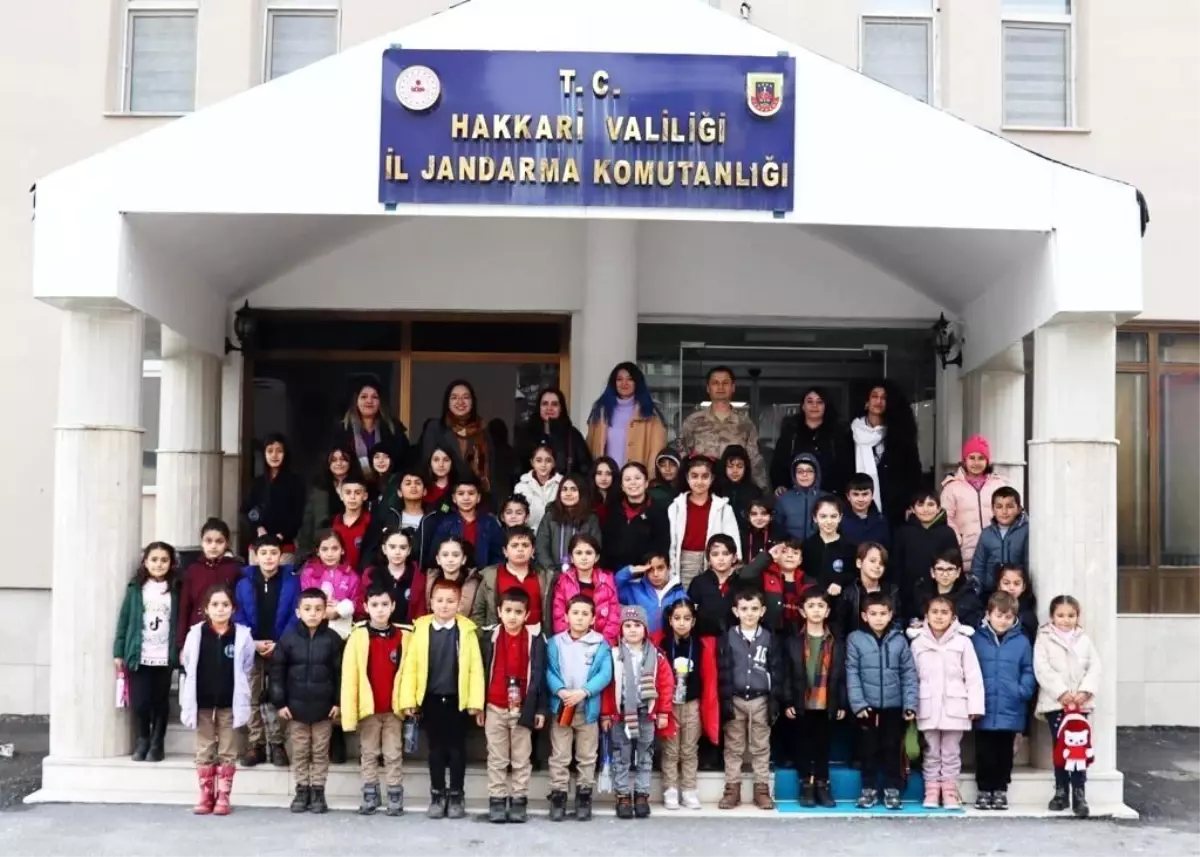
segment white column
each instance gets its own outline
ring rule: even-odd
[[[935,476],[938,481],[945,475],[954,471],[959,461],[963,438],[964,410],[964,388],[959,367],[952,365],[938,370],[935,379],[936,423],[937,429],[935,443],[936,447]]]
[[[126,584],[139,559],[142,438],[140,411],[144,319],[138,311],[116,310],[65,311],[63,319],[55,448],[54,508],[52,552],[52,615],[50,687],[50,754],[59,758],[98,758],[128,753],[131,735],[124,713],[115,707],[112,640]]]
[[[966,375],[966,395],[967,405],[966,434],[980,433],[989,441],[994,471],[1025,496],[1025,378],[1023,345],[1018,341],[983,367]]]
[[[602,391],[613,367],[621,361],[636,361],[637,329],[637,223],[626,220],[587,220],[585,224],[585,276],[583,310],[572,318],[572,395],[575,421],[582,424],[586,419],[586,409]]]
[[[244,361],[240,352],[235,351],[226,356],[221,367],[220,418],[220,446],[222,454],[221,475],[221,516],[232,528],[235,544],[239,541],[240,520],[238,512],[242,499],[240,495],[241,454],[242,405]]]
[[[1074,321],[1042,327],[1034,333],[1034,423],[1030,451],[1030,565],[1043,619],[1053,596],[1071,594],[1082,604],[1082,624],[1099,651],[1102,664],[1102,681],[1092,722],[1096,760],[1088,775],[1094,788],[1088,795],[1093,801],[1121,802],[1121,775],[1115,771],[1116,755],[1118,643],[1117,633],[1115,373],[1115,326],[1109,321]]]
[[[183,337],[164,326],[162,332],[163,357],[161,383],[160,432],[157,465],[156,536],[180,548],[198,546],[200,528],[206,519],[221,512],[221,457],[218,431],[221,377],[220,362],[215,356],[194,349]]]

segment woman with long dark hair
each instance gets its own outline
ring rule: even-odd
[[[399,470],[407,460],[409,448],[406,427],[399,421],[389,416],[383,402],[382,385],[374,376],[362,376],[355,381],[349,406],[339,424],[334,443],[339,446],[353,450],[361,472],[366,475],[371,472],[371,450],[382,442],[390,452],[394,470]]]
[[[801,412],[784,420],[773,454],[770,467],[771,484],[777,496],[793,487],[792,463],[799,454],[807,453],[815,456],[820,465],[821,481],[820,488],[828,493],[843,494],[849,477],[855,472],[853,465],[854,453],[849,434],[838,418],[838,414],[822,388],[813,386],[806,388],[801,398]]]
[[[655,505],[648,496],[649,481],[646,467],[639,462],[627,462],[620,472],[620,484],[614,488],[606,521],[602,528],[601,567],[607,569],[619,569],[644,563],[649,552],[654,551],[665,557],[670,552],[670,529],[666,508]],[[673,572],[673,578],[677,580],[678,575]]]
[[[471,383],[464,379],[455,379],[448,384],[443,395],[440,417],[427,420],[421,434],[422,455],[427,460],[439,446],[452,454],[455,473],[461,474],[471,472],[480,479],[485,494],[507,490],[506,479],[497,478],[496,465],[496,453],[486,423],[477,412],[477,396]]]
[[[556,387],[546,387],[540,391],[527,418],[516,427],[514,434],[514,449],[518,478],[532,456],[534,447],[540,443],[548,443],[554,450],[557,470],[564,475],[587,473],[591,466],[592,456],[583,435],[571,422],[564,393]]]
[[[535,548],[535,561],[538,566],[547,570],[556,571],[568,567],[571,561],[569,547],[574,535],[586,535],[599,541],[601,537],[600,523],[592,510],[586,478],[579,476],[564,476],[560,482],[556,499],[549,506],[536,531]]]
[[[340,496],[340,486],[349,476],[365,486],[363,474],[353,450],[345,446],[336,446],[328,452],[326,468],[316,477],[309,491],[302,518],[301,526],[296,538],[296,559],[303,560],[314,554],[318,544],[316,537],[318,531],[331,526],[333,520],[345,511]]]
[[[648,473],[653,467],[655,457],[666,444],[666,426],[664,418],[654,401],[643,373],[633,362],[624,362],[617,365],[610,374],[605,390],[595,402],[589,416],[587,443],[592,457],[609,456],[620,466],[630,462],[639,462]]]
[[[875,484],[874,501],[880,511],[894,527],[903,523],[912,497],[920,486],[922,473],[917,441],[916,420],[906,396],[892,382],[884,380],[873,384],[868,391],[862,415],[853,420],[850,427],[850,438],[854,455],[853,472],[869,475]]]
[[[248,526],[246,532],[250,533],[250,556],[254,557],[254,545],[258,538],[270,534],[279,538],[284,556],[283,564],[291,564],[296,548],[297,537],[302,525],[306,500],[306,489],[303,479],[290,468],[287,440],[281,433],[270,433],[263,440],[263,470],[253,481],[239,511]]]

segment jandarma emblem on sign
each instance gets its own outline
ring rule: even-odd
[[[748,73],[746,77],[746,86],[747,104],[752,113],[761,117],[769,117],[775,115],[781,108],[783,104],[784,75],[773,73]]]
[[[395,86],[397,100],[401,106],[411,111],[418,112],[426,110],[434,106],[441,95],[441,83],[437,74],[427,66],[415,65],[403,69],[397,76]]]

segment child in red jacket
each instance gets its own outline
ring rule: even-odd
[[[177,635],[178,647],[182,648],[188,632],[192,626],[205,621],[206,594],[213,586],[223,586],[230,592],[234,591],[242,573],[242,566],[236,558],[227,555],[230,539],[230,530],[225,522],[217,518],[209,518],[200,529],[202,556],[188,566],[184,573],[180,591]]]
[[[649,798],[653,743],[656,732],[668,739],[675,733],[675,725],[671,719],[675,683],[671,666],[648,639],[648,623],[645,611],[639,606],[625,606],[621,612],[621,641],[612,648],[613,680],[603,693],[601,703],[601,728],[611,735],[613,783],[617,798],[617,815],[618,819],[647,818],[650,814]],[[630,792],[629,779],[631,763],[635,765],[633,796]]]
[[[720,726],[716,648],[716,638],[695,635],[696,610],[691,601],[684,599],[666,606],[662,623],[665,630],[661,650],[673,672],[673,733],[661,742],[664,808],[677,811],[681,804],[688,809],[701,809],[697,786],[698,742],[702,733],[714,746],[719,744]]]

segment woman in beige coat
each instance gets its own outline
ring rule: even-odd
[[[629,462],[639,462],[649,471],[653,471],[654,459],[666,444],[666,424],[651,395],[643,373],[633,362],[623,362],[611,371],[605,390],[594,404],[588,420],[587,444],[592,457],[609,456],[616,461],[618,468]]]

